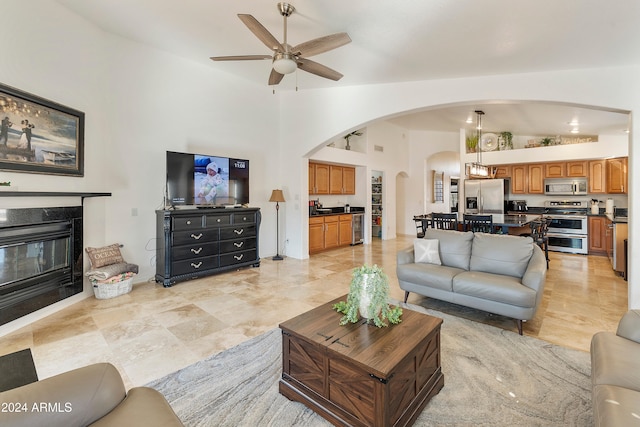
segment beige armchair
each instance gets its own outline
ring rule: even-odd
[[[5,406],[0,413],[0,425],[6,427],[76,427],[90,426],[94,427],[117,426],[182,427],[183,425],[161,393],[149,387],[136,387],[126,392],[121,376],[115,367],[108,363],[100,363],[84,367],[0,393],[0,401]]]

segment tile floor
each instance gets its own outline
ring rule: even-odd
[[[391,280],[392,298],[403,299],[403,292],[399,289],[395,275],[395,252],[412,244],[413,236],[401,236],[396,239],[384,241],[377,239],[370,245],[341,248],[315,255],[306,260],[287,259],[277,262],[265,257],[259,268],[250,268],[177,284],[169,289],[149,281],[135,284],[131,293],[109,300],[87,299],[22,329],[0,338],[0,355],[31,347],[40,379],[78,367],[101,361],[109,361],[118,367],[128,387],[144,384],[276,327],[281,322],[348,292],[348,286],[352,269],[364,263],[381,265]],[[535,318],[524,324],[524,334],[588,352],[591,335],[600,330],[615,330],[618,320],[627,309],[627,282],[613,274],[607,258],[552,253],[543,300]],[[409,302],[515,331],[515,322],[511,319],[432,300],[411,293]]]

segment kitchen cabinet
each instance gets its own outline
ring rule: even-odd
[[[343,167],[343,177],[342,175],[344,194],[351,195],[356,195],[356,176],[354,167]]]
[[[612,194],[627,194],[628,169],[627,171],[628,164],[628,160],[625,156],[624,158],[615,158],[606,160],[606,185],[607,193]]]
[[[352,214],[343,214],[339,215],[334,215],[314,216],[309,218],[309,253],[315,253],[321,251],[351,244],[352,240]]]
[[[329,167],[329,194],[340,194],[355,195],[355,168],[331,165]]]
[[[588,161],[569,161],[567,162],[553,162],[544,164],[545,170],[545,178],[553,178],[576,177],[586,177],[588,173]]]
[[[612,262],[614,271],[615,271],[621,275],[624,275],[626,271],[625,260],[624,244],[624,240],[628,238],[628,223],[613,223],[613,235],[612,239],[613,249],[613,262]]]
[[[506,179],[511,178],[511,165],[499,165],[493,167],[495,171],[495,178],[498,179]]]
[[[324,219],[325,230],[324,233],[324,249],[330,249],[339,246],[339,216],[326,216]]]
[[[544,164],[528,164],[528,194],[544,194]]]
[[[545,169],[545,178],[561,178],[566,176],[566,163],[562,162],[558,162],[556,163],[547,163],[544,165]]]
[[[352,215],[339,215],[339,246],[345,246],[351,244],[352,240]]]
[[[591,255],[607,255],[607,219],[603,216],[588,216],[588,253]]]
[[[355,168],[351,167],[325,164],[321,163],[309,162],[309,195],[336,194],[355,195],[356,190],[355,179]]]
[[[309,220],[309,252],[311,253],[320,251],[324,249],[324,217],[310,217]]]
[[[329,194],[330,186],[329,188],[330,180],[330,166],[326,164],[316,163],[309,162],[309,194]]]
[[[588,161],[571,161],[566,163],[566,177],[588,177]]]
[[[598,160],[592,160],[588,162],[588,171],[589,169],[588,178],[588,184],[589,188],[588,192],[591,194],[603,194],[607,192],[606,185],[606,160],[602,159]]]
[[[527,194],[527,165],[513,165],[511,168],[511,192],[514,194]]]

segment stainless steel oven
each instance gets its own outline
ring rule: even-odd
[[[563,215],[565,214],[557,215],[549,214],[544,217],[551,219],[548,228],[549,233],[574,234],[582,234],[586,235],[588,232],[588,224],[586,215]]]
[[[544,215],[551,220],[548,226],[548,240],[549,250],[572,253],[583,254],[588,254],[588,225],[586,215]]]
[[[550,232],[547,234],[548,240],[548,247],[550,251],[563,252],[581,254],[588,254],[588,236],[586,235],[555,233]]]

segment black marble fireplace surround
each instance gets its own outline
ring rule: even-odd
[[[0,209],[0,326],[83,291],[83,260],[82,256],[83,244],[82,218],[83,210],[82,206],[67,207]]]

